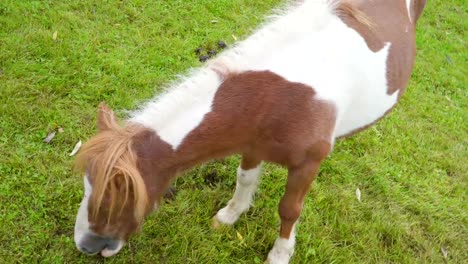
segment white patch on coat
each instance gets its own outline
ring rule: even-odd
[[[411,4],[413,0],[406,0],[406,4],[408,13],[409,20],[412,24],[411,9]]]
[[[142,110],[135,112],[129,121],[141,124],[157,132],[160,138],[172,146],[174,150],[180,145],[185,137],[195,128],[200,124],[206,113],[210,112],[213,99],[216,92],[221,83],[219,76],[214,70],[208,68],[204,68],[195,71],[188,77],[183,79],[177,84],[165,93],[149,102],[146,105]]]
[[[82,239],[86,234],[90,232],[89,226],[88,215],[88,206],[89,198],[91,194],[92,190],[92,187],[89,181],[87,176],[85,176],[84,179],[84,196],[80,205],[76,219],[74,231],[74,238],[75,244],[78,248],[80,243]]]
[[[290,235],[289,239],[278,237],[275,242],[273,247],[268,254],[267,263],[272,264],[288,264],[290,259],[294,253],[295,241],[295,224]]]
[[[235,192],[232,199],[228,202],[227,206],[218,211],[215,217],[219,222],[224,224],[231,225],[237,221],[240,215],[244,212],[248,210],[251,205],[253,197],[257,188],[261,169],[261,165],[256,166],[258,167],[248,170],[244,170],[240,167],[238,168],[237,173],[237,182]]]

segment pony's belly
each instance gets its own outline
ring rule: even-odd
[[[335,137],[345,136],[372,124],[382,117],[396,104],[398,97],[396,91],[393,95],[388,95],[384,92],[382,93],[374,93],[355,98],[355,99],[344,112],[343,110],[340,117],[338,117],[335,129]],[[377,91],[386,91],[386,86],[374,89]]]

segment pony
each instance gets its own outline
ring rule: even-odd
[[[416,53],[415,36],[416,24],[426,4],[425,0],[307,0],[294,2],[246,39],[212,59],[177,82],[165,93],[156,97],[131,113],[130,117],[121,125],[112,110],[103,103],[98,108],[98,133],[85,144],[77,156],[76,166],[84,172],[84,196],[77,214],[74,239],[78,250],[90,255],[99,253],[106,257],[116,254],[139,228],[147,215],[159,207],[165,193],[179,174],[203,162],[236,154],[242,157],[237,172],[237,180],[233,198],[213,217],[213,226],[231,225],[250,207],[260,178],[262,161],[271,162],[284,166],[288,171],[285,192],[279,203],[278,210],[281,223],[279,234],[266,259],[267,263],[289,263],[294,251],[295,241],[295,228],[302,209],[304,199],[319,170],[319,166],[332,150],[336,139],[351,135],[374,124],[394,107],[404,92],[409,81]]]

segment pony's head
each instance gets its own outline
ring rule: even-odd
[[[131,234],[138,230],[146,214],[151,211],[148,194],[144,179],[140,173],[137,162],[137,154],[134,143],[135,136],[142,131],[141,127],[131,125],[123,127],[119,125],[113,112],[102,103],[98,110],[98,133],[86,143],[80,151],[76,161],[76,167],[86,173],[84,179],[85,193],[78,212],[75,227],[75,242],[78,249],[84,253],[92,255],[100,252],[104,256],[111,256],[117,253],[122,247]]]

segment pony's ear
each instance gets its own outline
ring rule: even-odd
[[[98,124],[97,124],[99,131],[102,131],[109,130],[118,126],[117,120],[113,111],[103,102],[101,102],[98,107]]]

